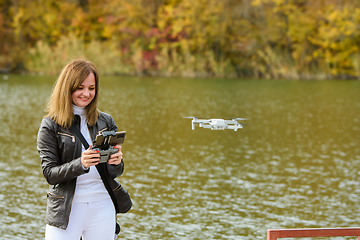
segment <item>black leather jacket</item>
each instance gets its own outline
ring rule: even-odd
[[[45,223],[63,229],[67,229],[73,199],[75,191],[77,177],[88,172],[90,170],[84,170],[80,162],[82,145],[80,140],[70,129],[64,128],[55,123],[49,116],[42,119],[37,138],[37,149],[39,153],[44,176],[49,184],[49,191],[47,195],[47,206]],[[94,139],[98,132],[107,131],[117,131],[117,127],[112,117],[108,114],[101,112],[99,118],[94,126],[88,126],[91,138]],[[107,177],[109,182],[122,174],[124,170],[124,163],[117,165],[113,165],[106,163],[97,164],[97,168],[101,168],[107,171]],[[76,115],[74,121],[75,126],[80,127],[80,117]]]

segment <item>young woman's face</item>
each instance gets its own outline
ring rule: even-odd
[[[96,91],[95,88],[95,78],[93,73],[90,73],[77,89],[72,94],[72,101],[74,105],[81,107],[85,107],[90,104],[93,99],[94,99]]]

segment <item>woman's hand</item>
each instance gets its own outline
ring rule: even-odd
[[[100,160],[100,156],[99,151],[95,150],[91,150],[91,145],[88,149],[83,152],[81,158],[81,162],[84,168],[86,169],[90,167],[98,164]]]
[[[118,149],[118,152],[111,155],[110,156],[109,160],[108,161],[109,164],[118,165],[121,163],[123,157],[123,153],[121,151],[121,145],[117,145],[113,147]]]

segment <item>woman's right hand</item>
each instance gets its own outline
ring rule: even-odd
[[[98,164],[100,160],[100,156],[99,151],[95,150],[92,150],[90,145],[90,147],[82,153],[81,160],[82,166],[86,169],[87,169],[91,166],[97,165]]]

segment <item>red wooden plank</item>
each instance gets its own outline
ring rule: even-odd
[[[358,236],[358,239],[360,240],[360,228],[312,228],[308,229],[269,229],[267,232],[267,240],[276,240],[279,238],[287,238],[308,237],[325,237],[346,236]]]

